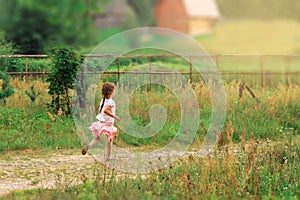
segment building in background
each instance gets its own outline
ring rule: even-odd
[[[157,27],[165,28],[169,28],[174,30],[188,34],[198,34],[211,32],[212,28],[220,16],[219,10],[215,0],[158,0],[155,9],[155,17],[157,21]]]

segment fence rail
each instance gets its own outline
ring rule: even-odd
[[[300,54],[279,54],[275,55],[269,54],[218,54],[206,55],[186,54],[188,55],[182,55],[189,59],[186,64],[185,70],[177,72],[189,76],[189,80],[192,82],[195,78],[197,72],[193,71],[192,62],[195,57],[210,57],[214,62],[220,73],[225,81],[238,80],[245,81],[252,85],[257,84],[261,87],[267,87],[276,85],[276,82],[288,85],[291,84],[295,84],[300,85]],[[87,73],[111,75],[117,75],[119,81],[121,75],[132,74],[158,74],[162,75],[167,74],[171,74],[174,72],[159,72],[151,71],[151,67],[155,60],[179,57],[179,55],[167,54],[134,54],[124,55],[100,54],[85,54],[84,58],[115,58],[117,67],[116,71],[111,71],[85,72]],[[50,73],[47,71],[31,71],[33,60],[42,59],[51,59],[51,56],[45,55],[0,55],[0,58],[11,58],[23,59],[23,64],[24,66],[22,71],[14,72],[9,72],[7,73],[13,76],[25,76],[27,80],[29,76],[44,76]],[[132,58],[146,58],[150,68],[150,72],[133,72],[123,71],[121,61],[123,59],[129,59]]]

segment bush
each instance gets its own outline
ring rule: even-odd
[[[69,94],[71,89],[73,89],[75,79],[81,62],[80,59],[72,50],[64,48],[59,49],[55,49],[53,52],[53,66],[47,81],[50,82],[49,89],[48,93],[52,96],[52,102],[48,105],[51,109],[52,113],[57,114],[59,111],[66,115],[71,115],[71,97]]]
[[[14,92],[12,88],[12,87],[9,86],[9,80],[5,72],[0,71],[0,99],[1,100],[5,103],[6,103],[6,98],[7,98],[13,94]]]

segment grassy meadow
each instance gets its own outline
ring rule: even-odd
[[[77,186],[66,186],[51,190],[42,189],[14,192],[2,199],[137,199],[300,199],[300,191],[300,88],[296,75],[289,78],[293,79],[287,87],[285,76],[278,75],[274,80],[276,87],[253,87],[260,84],[261,76],[242,76],[225,74],[226,106],[226,119],[223,130],[213,153],[203,159],[192,154],[179,160],[166,168],[146,174],[126,174],[101,165],[93,169],[96,177],[92,179],[86,178],[81,179],[83,183]],[[64,149],[75,150],[80,154],[83,144],[76,132],[73,119],[59,114],[55,116],[48,111],[47,106],[51,99],[47,92],[48,84],[42,79],[30,77],[28,82],[25,78],[11,78],[11,85],[14,89],[14,95],[8,98],[5,105],[0,104],[0,151],[4,156],[6,152],[21,151],[31,149],[37,151],[41,150],[52,151]],[[300,53],[300,23],[293,21],[276,20],[268,23],[260,21],[225,21],[218,24],[211,35],[194,36],[196,40],[211,54],[235,53],[246,54],[295,54]],[[146,125],[150,121],[148,112],[152,104],[161,104],[167,111],[167,120],[162,130],[153,137],[143,139],[132,137],[120,131],[114,144],[126,148],[135,148],[139,151],[148,151],[166,145],[175,135],[179,128],[180,122],[180,107],[175,95],[164,87],[153,87],[153,91],[143,90],[136,91],[132,96],[130,111],[134,122],[140,125]],[[209,126],[211,113],[211,100],[207,86],[195,76],[191,86],[197,96],[201,113],[199,128],[189,150],[197,149],[201,144]],[[218,66],[221,71],[242,72],[261,72],[261,57],[225,57],[218,58]],[[285,72],[287,70],[293,73],[300,70],[300,58],[296,56],[286,61],[284,57],[276,57],[266,56],[263,60],[263,71]],[[44,71],[49,69],[49,59],[29,60],[29,71]],[[242,98],[239,98],[239,85],[243,81],[250,85],[260,102],[252,98],[250,94],[245,91]],[[24,91],[29,91],[32,85],[38,96],[33,103]],[[14,65],[17,71],[25,71],[25,60],[20,60]],[[137,58],[135,64],[126,61],[121,65],[129,67],[139,64]],[[178,70],[187,69],[180,63],[171,64]],[[116,75],[108,75],[106,79],[116,81]]]
[[[28,82],[24,79],[12,79],[10,84],[14,87],[15,91],[13,96],[7,99],[6,106],[1,105],[1,131],[0,150],[10,150],[32,148],[76,148],[80,147],[80,141],[77,137],[72,118],[63,116],[56,116],[47,111],[47,104],[51,99],[47,92],[48,83],[39,80],[35,80]],[[226,91],[227,117],[225,126],[232,129],[232,138],[234,142],[240,142],[239,137],[241,133],[245,134],[245,138],[249,140],[251,133],[258,139],[281,139],[283,131],[286,134],[299,134],[300,120],[299,122],[300,104],[300,90],[299,86],[294,86],[286,87],[283,85],[278,88],[253,90],[260,102],[259,104],[246,90],[240,100],[239,96],[239,82],[231,82],[225,86]],[[134,138],[120,132],[119,137],[120,143],[128,145],[140,146],[149,145],[165,145],[176,133],[179,127],[180,121],[180,106],[174,94],[165,88],[154,89],[151,92],[146,90],[135,92],[132,96],[130,111],[133,119],[138,125],[147,125],[150,121],[148,113],[151,105],[159,103],[167,110],[167,121],[162,131],[154,137],[145,139]],[[208,128],[210,121],[211,104],[210,99],[210,95],[205,83],[199,82],[192,85],[199,102],[199,107],[201,112],[200,123],[194,145],[198,145]],[[34,85],[34,91],[41,93],[33,103],[24,92]],[[97,99],[101,99],[100,95]]]
[[[300,123],[300,86],[282,86],[275,88],[254,90],[261,103],[256,102],[247,92],[240,100],[238,96],[239,82],[232,82],[225,85],[227,114],[223,131],[216,147],[216,151],[208,157],[200,158],[194,155],[181,159],[167,168],[144,175],[140,174],[135,175],[125,174],[106,167],[94,169],[97,174],[96,179],[84,179],[82,185],[66,187],[54,190],[33,190],[11,193],[4,199],[51,199],[55,198],[64,199],[114,199],[118,198],[125,199],[141,198],[146,199],[186,199],[190,198],[217,199],[221,198],[226,199],[236,198],[295,199],[299,198],[300,161],[299,163],[300,141],[299,135]],[[1,121],[0,148],[1,152],[30,149],[44,149],[48,150],[63,149],[77,149],[79,155],[82,144],[76,132],[72,118],[61,116],[54,116],[47,111],[46,104],[51,100],[46,91],[49,84],[35,78],[28,82],[24,79],[11,79],[11,84],[15,90],[15,94],[7,100],[6,106],[1,105]],[[180,121],[180,107],[175,96],[169,91],[163,88],[154,88],[152,92],[142,90],[133,94],[134,106],[131,110],[132,117],[137,124],[144,125],[149,122],[148,110],[152,104],[160,103],[167,111],[168,118],[164,127],[158,134],[150,138],[139,139],[120,132],[114,144],[126,148],[137,147],[140,152],[166,145],[174,136],[178,129]],[[201,112],[199,128],[190,150],[199,148],[210,122],[210,114],[211,108],[209,91],[203,82],[199,82],[192,85],[199,102]],[[33,85],[35,91],[40,93],[35,102],[31,101],[24,91],[28,90]]]

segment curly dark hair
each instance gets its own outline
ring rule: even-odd
[[[99,112],[100,114],[103,108],[105,99],[109,97],[113,92],[115,88],[115,84],[111,82],[107,82],[103,84],[102,88],[102,92],[103,98],[102,102]]]

